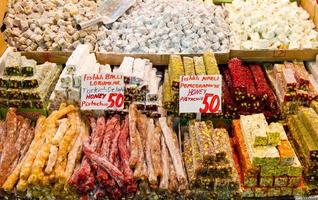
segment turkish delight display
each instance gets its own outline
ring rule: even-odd
[[[318,98],[318,90],[317,83],[315,79],[312,74],[314,68],[308,67],[308,72],[303,62],[295,62],[284,62],[284,64],[265,64],[266,75],[270,81],[273,88],[275,92],[282,112],[282,116],[285,117],[289,114],[293,114],[296,110],[297,106],[309,106],[310,102]]]
[[[310,19],[310,15],[302,7],[298,6],[296,0],[295,2],[275,0],[264,1],[260,0],[251,1],[239,0],[235,0],[231,3],[224,5],[228,13],[227,22],[228,20],[232,34],[230,38],[230,43],[231,49],[239,50],[240,49],[250,50],[255,49],[296,49],[317,48],[318,46],[317,33],[314,22]]]
[[[292,146],[287,137],[286,133],[282,124],[273,122],[268,125],[266,120],[264,114],[255,114],[251,115],[241,115],[240,119],[233,120],[232,124],[233,134],[233,147],[236,151],[239,159],[241,180],[241,184],[243,185],[243,197],[254,197],[252,198],[261,197],[295,196],[303,196],[306,191],[302,178],[303,166],[300,162]]]
[[[37,65],[36,61],[27,58],[23,56],[18,52],[9,52],[5,58],[5,64],[1,66],[0,73],[0,97],[2,102],[1,107],[6,108],[11,107],[33,109],[41,109],[46,108],[49,97],[61,72],[61,67],[53,63],[46,62],[45,64]]]
[[[171,55],[169,61],[168,70],[165,71],[164,75],[164,79],[162,92],[163,100],[163,107],[170,113],[174,114],[178,113],[179,103],[179,90],[180,76],[185,75],[219,75],[220,73],[214,53],[210,52],[204,52],[202,57],[197,56],[190,58],[192,57],[185,56],[181,57],[180,55]]]
[[[251,64],[249,65],[242,63],[242,61],[237,58],[232,58],[228,63],[228,67],[222,69],[223,80],[222,85],[222,102],[223,100],[222,107],[223,106],[222,110],[225,117],[237,118],[242,114],[251,114],[261,112],[265,114],[266,118],[271,120],[276,119],[280,117],[280,111],[276,96],[266,78],[263,70],[261,66],[257,64]]]
[[[190,121],[188,129],[185,133],[183,144],[183,156],[186,170],[188,175],[189,189],[187,193],[189,198],[199,198],[199,196],[203,194],[202,198],[206,198],[213,197],[213,199],[221,199],[240,198],[240,189],[239,176],[234,164],[233,156],[228,132],[224,129],[214,129],[211,121],[205,122],[200,122]]]
[[[309,189],[309,194],[318,194],[317,188],[318,178],[317,172],[318,162],[317,156],[318,154],[317,131],[317,127],[318,115],[315,110],[317,102],[313,101],[310,107],[299,107],[296,113],[293,115],[288,116],[287,122],[289,130],[292,140],[292,144],[293,144],[300,159],[300,161],[304,167],[304,178]]]

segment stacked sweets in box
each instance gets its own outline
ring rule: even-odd
[[[210,52],[203,54],[203,57],[192,57],[194,58],[186,57],[182,57],[178,55],[171,55],[169,63],[168,70],[165,71],[163,87],[163,93],[162,102],[165,109],[170,113],[178,113],[179,91],[180,76],[185,75],[216,75],[220,74],[216,60],[214,54]]]
[[[188,175],[189,183],[189,190],[187,194],[190,198],[198,199],[202,198],[223,199],[239,198],[241,190],[238,173],[234,165],[233,156],[230,143],[230,139],[226,130],[224,129],[213,129],[213,125],[211,121],[205,122],[200,122],[190,121],[188,133],[185,133],[183,155],[185,163],[185,167]]]
[[[280,109],[279,109],[276,97],[270,86],[267,82],[265,75],[260,65],[256,64],[247,65],[242,63],[242,61],[237,58],[232,58],[228,63],[228,68],[223,68],[222,73],[223,77],[222,88],[223,96],[222,94],[223,108],[224,117],[237,118],[242,114],[245,115],[263,112],[268,119],[277,119],[280,115]]]
[[[37,65],[36,61],[28,59],[17,52],[9,52],[5,60],[5,64],[0,67],[0,107],[6,108],[10,107],[39,109],[46,108],[46,103],[53,88],[55,83],[59,76],[61,71],[61,67],[57,66],[56,64],[47,62],[41,65]]]
[[[124,76],[125,90],[124,94],[125,96],[125,108],[127,112],[130,103],[136,103],[139,109],[150,115],[158,116],[158,108],[160,105],[161,99],[159,95],[160,85],[163,74],[156,69],[150,61],[146,59],[128,57],[124,57],[123,61],[119,67],[116,66],[112,68],[109,64],[103,65],[99,64],[96,59],[95,54],[89,52],[89,45],[79,45],[69,58],[56,86],[51,96],[51,109],[57,109],[62,102],[66,102],[78,105],[80,104],[80,93],[81,79],[84,74],[103,74],[110,73],[119,74]]]
[[[237,150],[241,168],[241,180],[243,184],[243,197],[267,197],[290,196],[301,196],[305,193],[302,177],[303,168],[288,139],[283,127],[281,123],[274,123],[268,124],[263,114],[255,114],[251,115],[243,116],[238,120],[233,120],[234,145]]]
[[[304,177],[306,182],[308,186],[308,190],[309,194],[318,194],[317,186],[318,186],[318,133],[318,102],[313,101],[310,108],[299,107],[295,115],[290,115],[287,120],[289,129],[292,139],[293,144],[304,167]]]
[[[271,82],[279,101],[283,116],[284,115],[291,114],[295,112],[295,108],[300,105],[308,105],[314,99],[318,99],[318,86],[317,82],[312,74],[308,73],[303,63],[294,61],[295,62],[284,62],[284,64],[273,64],[275,65],[265,64],[265,67],[267,76]],[[311,69],[312,65],[309,69],[309,71],[313,71]]]

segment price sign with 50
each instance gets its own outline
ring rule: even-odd
[[[222,75],[196,75],[192,76],[180,76],[179,99],[179,113],[218,113],[222,112],[222,101],[221,97],[222,91]]]

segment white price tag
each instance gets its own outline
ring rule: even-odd
[[[110,73],[106,74],[83,74],[81,82],[81,110],[122,110],[124,107],[124,76]]]
[[[222,112],[222,75],[193,75],[191,76],[180,76],[179,101],[179,113],[218,113]]]

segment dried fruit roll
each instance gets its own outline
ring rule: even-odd
[[[182,59],[180,55],[171,55],[170,57],[168,69],[169,75],[170,84],[172,88],[177,90],[179,89],[180,77],[180,76],[184,75],[184,69]]]
[[[179,149],[174,143],[172,134],[174,134],[172,130],[168,127],[167,122],[165,117],[161,117],[160,119],[159,117],[159,122],[168,148],[174,165],[176,172],[179,184],[182,185],[186,185],[187,180],[186,175],[184,170],[183,165],[181,154]]]
[[[76,164],[76,160],[78,160],[79,156],[79,154],[78,153],[81,148],[83,141],[87,140],[89,136],[88,129],[85,123],[83,122],[78,122],[80,123],[79,130],[79,135],[76,140],[72,148],[68,154],[68,159],[64,174],[64,176],[65,180],[69,180],[74,170]]]
[[[162,164],[162,176],[160,180],[159,188],[162,190],[166,190],[168,189],[169,181],[170,167],[169,160],[169,156],[170,156],[166,145],[165,140],[163,135],[161,135],[161,146],[162,152],[161,156]]]
[[[130,135],[129,133],[130,139],[130,154],[129,163],[130,167],[134,168],[136,165],[138,161],[139,153],[140,151],[141,153],[142,149],[139,149],[138,142],[138,134],[140,134],[136,131],[138,131],[136,127],[137,115],[137,109],[135,104],[131,104],[129,108],[129,125]]]
[[[65,134],[59,146],[58,155],[57,154],[56,164],[54,168],[54,172],[56,177],[61,180],[62,178],[63,180],[64,171],[66,166],[67,160],[67,155],[75,142],[79,134],[78,125],[78,121],[80,117],[78,112],[71,112],[68,114],[68,118],[70,122],[70,127]]]
[[[205,52],[203,55],[204,62],[207,75],[216,75],[220,74],[220,71],[219,71],[217,62],[215,56],[213,52]]]
[[[116,181],[120,188],[121,187],[125,185],[125,178],[121,171],[108,161],[106,159],[99,157],[97,153],[96,154],[88,144],[84,142],[84,147],[83,149],[86,156],[91,160],[96,163],[107,171],[111,177]]]
[[[20,190],[20,182],[22,182],[26,183],[26,181],[28,178],[30,174],[32,165],[38,151],[38,150],[44,142],[45,138],[45,127],[46,119],[44,116],[40,116],[37,121],[37,123],[35,129],[35,135],[34,139],[31,144],[29,148],[29,152],[26,156],[25,160],[22,163],[20,175],[20,181],[17,186],[17,189]]]
[[[151,147],[153,139],[153,135],[155,128],[154,122],[153,119],[148,119],[147,122],[147,128],[146,135],[147,133],[146,144],[145,154],[146,156],[146,161],[148,172],[148,180],[150,184],[150,187],[155,188],[158,186],[158,182],[157,177],[154,171],[153,161],[151,155]]]
[[[185,75],[195,75],[195,71],[193,58],[187,57],[183,57],[183,61],[184,65]]]
[[[163,169],[162,170],[161,149],[161,145],[160,143],[162,132],[159,124],[156,123],[156,126],[153,135],[151,145],[151,158],[153,163],[154,171],[156,177],[162,177]]]
[[[304,63],[302,62],[293,61],[294,66],[293,68],[295,72],[295,77],[298,82],[301,89],[304,89],[308,87],[310,82],[309,79],[309,74],[306,69]]]

